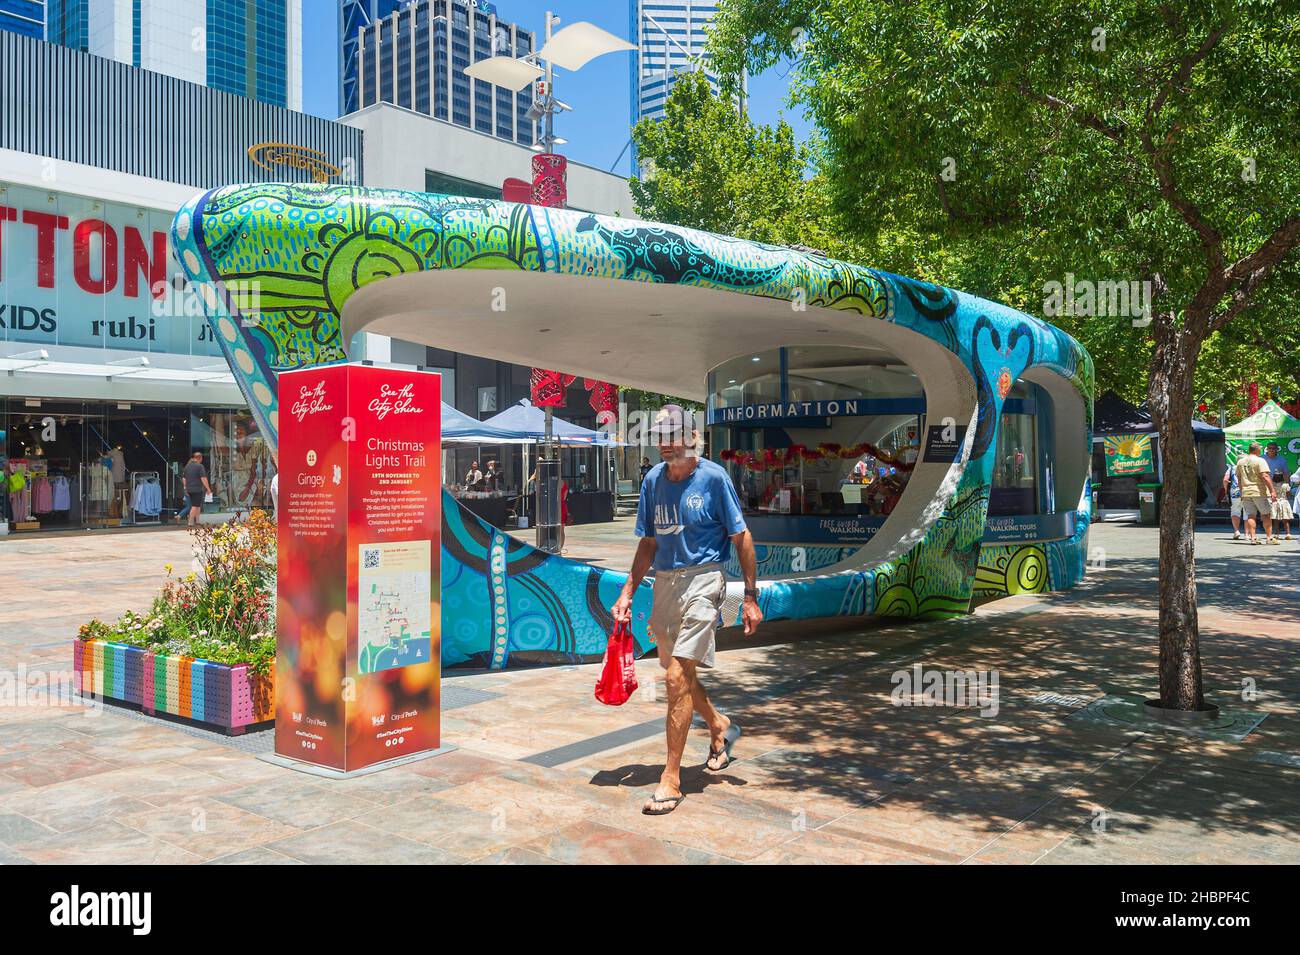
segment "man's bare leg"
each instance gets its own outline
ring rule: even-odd
[[[718,753],[724,744],[724,735],[731,724],[730,719],[714,708],[698,676],[698,668],[693,666],[692,699],[695,712],[699,714],[709,728],[711,736],[711,752]],[[719,765],[726,756],[720,755],[709,760],[706,765],[715,770],[724,767]]]
[[[681,796],[680,783],[680,766],[691,723],[693,710],[692,695],[692,685],[695,681],[695,665],[693,661],[671,657],[666,672],[665,681],[667,696],[666,730],[667,752],[664,770],[659,784],[652,798],[647,804],[647,808],[656,810],[669,808],[668,798]]]

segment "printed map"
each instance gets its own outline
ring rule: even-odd
[[[431,540],[360,545],[359,551],[358,580],[358,671],[364,674],[426,662],[430,659],[431,637],[430,619],[431,603]]]

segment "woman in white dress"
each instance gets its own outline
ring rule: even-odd
[[[1295,512],[1285,492],[1287,476],[1282,471],[1275,471],[1272,475],[1275,488],[1279,489],[1271,508],[1272,512],[1272,518],[1276,525],[1280,525],[1280,534],[1279,528],[1275,526],[1274,536],[1288,541],[1292,540],[1290,529],[1290,522],[1295,516]]]

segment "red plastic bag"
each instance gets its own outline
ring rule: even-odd
[[[600,677],[595,688],[595,698],[604,705],[619,706],[624,704],[638,688],[634,665],[635,653],[635,642],[629,627],[621,622],[616,622],[609,638]]]

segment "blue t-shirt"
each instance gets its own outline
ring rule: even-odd
[[[663,571],[725,561],[729,555],[730,537],[746,530],[738,496],[730,477],[722,467],[700,457],[688,478],[681,481],[669,480],[664,462],[649,471],[642,483],[637,514],[636,533],[639,537],[652,537],[658,542],[653,568]]]

